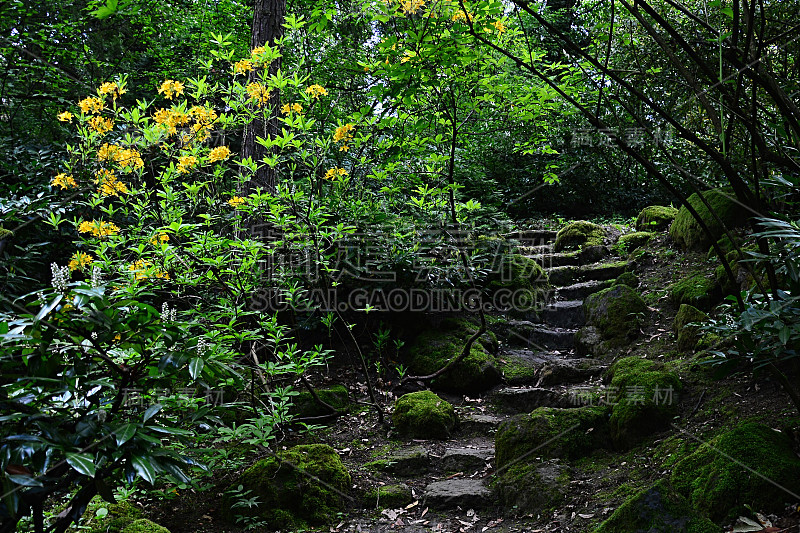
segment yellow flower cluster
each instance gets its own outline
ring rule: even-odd
[[[452,17],[452,21],[456,22],[460,21],[464,21],[465,23],[468,19],[472,23],[474,16],[470,13],[465,14],[463,10],[458,10]]]
[[[129,265],[128,269],[134,273],[134,280],[141,280],[146,279],[152,276],[153,277],[164,279],[171,279],[168,273],[157,269],[153,269],[152,263],[145,260],[138,260]]]
[[[123,172],[127,173],[135,169],[143,168],[143,161],[138,150],[131,148],[125,148],[119,145],[104,143],[98,151],[98,161],[112,161],[118,164]]]
[[[348,123],[335,129],[333,140],[338,143],[340,142],[344,144],[338,149],[341,151],[348,151],[349,147],[347,143],[353,139],[353,132],[355,127],[352,123]]]
[[[496,30],[500,35],[506,31],[506,27],[504,23],[499,20],[492,23],[491,24]]]
[[[246,203],[246,199],[242,197],[237,196],[233,196],[227,203],[233,207],[236,208]]]
[[[281,112],[286,115],[290,115],[292,113],[298,113],[298,114],[303,112],[303,107],[298,103],[294,103],[290,104],[286,103],[281,108]]]
[[[254,48],[251,52],[251,57],[255,59],[259,58],[262,54],[263,55],[266,50],[265,46],[261,46]]]
[[[51,182],[51,186],[58,186],[62,188],[62,189],[75,188],[78,186],[72,175],[68,175],[64,173],[60,173],[55,176]]]
[[[99,116],[93,116],[89,121],[89,126],[97,132],[102,135],[109,131],[113,129],[114,124],[111,119]]]
[[[425,6],[425,0],[400,0],[400,7],[401,11],[405,14],[415,14]]]
[[[327,90],[318,84],[314,84],[306,88],[306,93],[310,95],[312,98],[317,99],[321,96],[327,96],[328,94]]]
[[[69,122],[71,123],[73,118],[73,114],[72,113],[68,111],[64,111],[57,116],[58,120],[64,122]]]
[[[413,58],[418,56],[417,52],[410,50],[405,50],[404,55],[401,59],[401,63],[405,63],[412,59]]]
[[[165,80],[161,85],[157,92],[160,94],[164,94],[165,98],[171,99],[175,96],[180,96],[183,92],[184,86],[182,82],[171,80]]]
[[[93,258],[91,255],[80,252],[76,252],[72,257],[68,264],[69,269],[70,271],[81,270],[81,271],[87,266],[93,262]]]
[[[227,146],[220,146],[211,150],[209,154],[208,159],[209,163],[212,163],[226,159],[230,156],[231,152]]]
[[[78,231],[82,233],[90,233],[96,237],[103,237],[119,234],[119,227],[112,223],[103,221],[94,220],[90,222],[86,221],[82,222],[78,227]]]
[[[120,87],[114,82],[104,82],[100,87],[97,92],[101,95],[106,95],[110,94],[115,101],[118,97],[127,92],[126,90]]]
[[[169,236],[165,233],[158,233],[150,239],[150,243],[156,246],[160,245],[161,243],[165,243],[169,241]]]
[[[193,106],[189,112],[189,116],[193,118],[195,122],[191,127],[195,134],[195,140],[202,142],[206,140],[210,135],[213,123],[217,120],[218,116],[216,112],[212,109],[207,109],[200,106]]]
[[[157,124],[167,127],[169,134],[173,135],[177,134],[177,127],[185,125],[189,123],[189,117],[187,114],[175,109],[168,110],[164,109],[160,109],[154,114],[154,119]]]
[[[81,112],[85,114],[88,113],[100,113],[104,109],[104,105],[103,101],[98,98],[94,97],[88,97],[83,100],[81,100],[78,104],[81,109]]]
[[[270,97],[270,89],[258,82],[251,82],[246,86],[246,90],[251,99],[255,101],[259,107],[260,107],[267,103]]]
[[[189,173],[189,170],[196,166],[198,162],[197,157],[190,155],[178,157],[177,173]]]
[[[101,169],[96,175],[96,179],[99,184],[98,192],[103,196],[118,196],[129,193],[127,186],[122,182],[118,180],[114,173],[105,169]]]
[[[234,68],[234,74],[245,74],[253,69],[253,63],[248,59],[243,59],[235,63]]]
[[[343,168],[331,168],[326,173],[324,178],[332,180],[348,175],[348,171]]]

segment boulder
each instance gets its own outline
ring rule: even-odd
[[[703,310],[710,310],[721,298],[721,291],[719,286],[715,279],[703,272],[695,272],[673,284],[668,287],[668,296],[674,305],[688,304]]]
[[[310,392],[306,390],[303,390],[297,395],[292,398],[293,407],[290,411],[295,417],[315,417],[330,414],[330,411],[322,405],[316,402]],[[347,388],[342,385],[335,385],[330,387],[316,389],[315,392],[322,401],[330,405],[340,411],[347,409],[349,402],[349,396]]]
[[[724,232],[724,228],[711,214],[698,195],[694,193],[687,200],[698,213],[711,232],[711,236],[706,235],[684,205],[681,207],[670,228],[670,235],[675,242],[685,250],[706,251],[713,242],[717,241]],[[728,188],[707,190],[702,193],[705,199],[722,222],[730,229],[743,225],[747,221],[746,211],[737,201],[732,189]]]
[[[122,533],[171,533],[168,529],[147,519],[139,519],[132,522],[122,530]]]
[[[534,461],[516,463],[503,470],[499,471],[495,481],[494,488],[501,505],[507,509],[523,509],[527,512],[534,512],[555,507],[562,503],[569,489],[570,477],[568,468],[562,465],[556,458],[540,463]]]
[[[421,446],[411,446],[402,448],[389,453],[384,457],[365,464],[366,468],[400,476],[417,476],[428,471],[431,467],[431,460],[427,451]]]
[[[614,281],[612,285],[626,285],[632,288],[637,288],[639,284],[639,280],[635,273],[631,272],[625,272],[617,277]]]
[[[648,206],[643,209],[637,217],[634,228],[638,231],[661,231],[667,229],[676,217],[679,211],[675,208],[670,206]]]
[[[620,253],[629,253],[646,244],[655,237],[656,234],[652,232],[641,232],[637,231],[637,232],[621,235],[617,242],[617,248],[621,250]]]
[[[690,326],[689,324],[697,322],[702,322],[708,319],[708,315],[697,309],[697,308],[687,304],[681,304],[681,305],[673,323],[673,327],[678,337],[678,349],[683,352],[693,351],[700,340],[699,326]]]
[[[547,275],[542,267],[537,261],[518,254],[503,255],[499,263],[499,267],[490,272],[487,278],[487,288],[490,295],[497,295],[502,292],[506,295],[509,308],[499,310],[516,314],[522,314],[540,309],[545,305],[549,296],[550,286]],[[507,303],[498,299],[495,304]]]
[[[575,221],[562,228],[557,234],[553,249],[557,252],[570,249],[577,249],[580,247],[590,247],[602,245],[607,232],[602,226],[586,221]]]
[[[81,525],[87,527],[91,533],[120,533],[129,525],[135,521],[142,518],[142,511],[127,501],[120,501],[120,502],[103,506],[109,511],[102,519],[95,516],[90,516],[90,512],[87,511],[82,520],[87,520]],[[93,502],[88,509],[92,509]]]
[[[414,498],[411,490],[409,486],[405,484],[390,484],[372,488],[366,492],[365,497],[367,505],[379,508],[401,508],[413,502]]]
[[[419,391],[402,396],[396,400],[392,420],[399,434],[405,437],[424,439],[447,439],[457,424],[457,419],[453,406],[430,391]]]
[[[625,344],[638,335],[644,313],[647,311],[647,306],[638,293],[629,286],[619,284],[590,295],[584,302],[584,308],[588,324],[594,326],[609,347],[617,347]]]

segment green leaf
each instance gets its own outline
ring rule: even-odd
[[[196,357],[190,361],[189,365],[189,369],[190,375],[195,381],[201,373],[204,366],[204,359]]]
[[[81,474],[90,477],[94,477],[96,471],[96,467],[92,456],[88,454],[67,453],[66,462],[74,469]]]
[[[43,483],[37,479],[33,477],[25,475],[19,475],[7,474],[7,478],[15,484],[24,486],[29,487],[42,487]]]
[[[137,474],[138,475],[151,484],[155,484],[156,472],[149,460],[140,456],[134,455],[131,459],[131,464]]]
[[[36,316],[35,321],[39,321],[47,315],[60,303],[63,298],[63,296],[59,294],[54,299],[54,300],[42,308]]]
[[[117,446],[122,446],[126,442],[130,440],[135,434],[137,429],[137,425],[132,423],[128,423],[118,428],[113,432],[115,436],[116,440]]]
[[[160,404],[155,404],[146,410],[143,416],[143,422],[147,422],[151,418],[157,414],[163,407],[163,405],[159,403]]]

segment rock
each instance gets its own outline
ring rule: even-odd
[[[691,305],[685,304],[681,305],[673,323],[673,327],[678,336],[678,349],[683,352],[692,351],[697,345],[700,339],[699,330],[699,326],[689,326],[690,323],[697,322],[703,322],[709,319],[707,315]]]
[[[591,281],[602,281],[614,279],[623,273],[627,268],[629,264],[625,261],[596,264],[579,267],[568,266],[564,267],[556,267],[549,270],[548,274],[551,284],[555,286],[564,286],[580,282]]]
[[[546,352],[536,351],[524,349],[510,349],[501,355],[501,368],[505,382],[510,385],[521,385],[534,383],[537,379],[537,373],[542,364],[546,361],[550,354]],[[518,343],[521,340],[517,337],[510,339]],[[527,337],[524,342],[529,345]]]
[[[330,414],[329,410],[315,401],[310,392],[306,390],[301,390],[298,395],[292,398],[292,402],[293,406],[290,412],[297,417],[315,417]],[[342,385],[335,385],[330,387],[317,389],[315,391],[320,399],[331,406],[340,411],[347,409],[349,405],[349,396],[347,388]]]
[[[563,384],[579,383],[585,381],[594,376],[601,374],[605,371],[606,366],[596,360],[587,358],[585,359],[554,359],[548,362],[539,370],[537,386],[543,386]]]
[[[509,308],[500,310],[517,314],[522,314],[540,309],[546,302],[550,287],[547,275],[540,264],[533,259],[517,254],[512,254],[503,256],[498,269],[490,273],[487,279],[487,286],[489,293],[496,296],[502,291],[508,298]],[[496,303],[501,303],[499,299]]]
[[[791,439],[786,435],[761,424],[745,422],[703,444],[693,453],[675,464],[670,480],[675,488],[689,499],[692,506],[717,523],[748,512],[747,508],[759,510],[764,513],[783,511],[787,502],[796,502],[797,498],[792,494],[800,494],[800,460],[794,452]]]
[[[108,510],[108,514],[103,518],[91,517],[84,515],[83,519],[83,524],[93,533],[120,533],[129,525],[142,517],[142,511],[127,501],[121,501],[117,503],[105,505]]]
[[[639,283],[638,277],[632,272],[626,272],[617,277],[611,285],[626,285],[634,289],[638,287]]]
[[[528,414],[514,416],[500,426],[495,437],[496,466],[499,470],[513,461],[528,457],[567,458],[577,458],[589,455],[596,449],[607,448],[610,444],[608,421],[609,410],[605,407],[588,406],[573,409],[539,408]]]
[[[710,310],[715,304],[721,300],[721,290],[715,279],[712,278],[702,272],[696,272],[669,286],[668,291],[669,298],[675,305],[688,304],[703,310]]]
[[[476,325],[464,319],[444,319],[437,328],[425,331],[414,340],[409,349],[411,371],[420,375],[432,374],[447,364],[451,359],[459,356],[468,339],[477,329]],[[497,360],[490,352],[497,350],[497,340],[494,334],[488,332],[478,340],[474,342],[468,355],[444,374],[432,382],[432,387],[444,391],[460,394],[474,394],[488,389],[501,382],[502,376],[497,367]]]
[[[637,231],[637,232],[621,235],[617,241],[617,245],[620,250],[620,255],[627,253],[629,253],[646,244],[655,237],[655,233],[649,232],[643,232]]]
[[[170,533],[170,531],[166,528],[146,519],[139,519],[132,522],[122,530],[122,533]]]
[[[492,403],[498,407],[501,411],[515,413],[528,413],[539,407],[561,407],[566,408],[572,405],[567,395],[550,389],[535,387],[522,387],[518,388],[508,387],[491,392],[490,399]]]
[[[678,245],[687,250],[706,251],[713,241],[717,241],[724,232],[723,228],[712,215],[695,192],[687,200],[698,213],[708,227],[712,234],[710,237],[704,233],[685,206],[681,207],[670,228],[670,236]],[[723,223],[730,229],[743,225],[747,219],[746,210],[736,201],[736,197],[731,188],[723,188],[704,191],[703,196]]]
[[[557,288],[556,290],[559,298],[565,300],[582,300],[592,294],[610,286],[614,282],[611,280],[605,280],[601,281],[595,280],[582,282],[567,286]]]
[[[384,458],[378,459],[364,465],[368,468],[400,476],[414,476],[426,472],[430,469],[431,463],[430,457],[427,451],[421,446],[413,446],[399,449],[390,453]]]
[[[259,497],[260,504],[256,507],[232,507],[237,501],[236,496],[228,490],[222,500],[222,514],[227,521],[234,522],[236,515],[258,516],[267,520],[274,527],[300,527],[304,524],[323,524],[335,517],[337,512],[343,510],[351,478],[334,449],[324,444],[295,446],[258,461],[250,467],[232,484],[232,488],[242,485],[242,492],[250,491],[246,498]]]
[[[577,300],[571,301],[561,301],[553,302],[543,309],[540,315],[541,319],[547,324],[561,328],[572,328],[579,327],[585,324],[585,319],[582,302],[583,301]]]
[[[457,424],[457,419],[453,406],[430,391],[419,391],[402,396],[396,400],[392,420],[399,434],[406,437],[425,439],[447,439]]]
[[[463,509],[488,507],[492,505],[491,492],[480,479],[452,479],[431,483],[425,489],[425,505],[437,509],[459,507]]]
[[[613,407],[610,423],[611,433],[615,446],[624,450],[640,442],[653,433],[668,428],[678,410],[678,396],[682,384],[675,373],[664,370],[662,365],[651,360],[634,357],[627,357],[617,361],[610,370],[611,378],[610,390],[616,392],[616,402]]]
[[[383,508],[401,508],[414,501],[411,489],[407,484],[391,484],[372,488],[365,495],[366,502],[370,507]]]
[[[522,462],[516,463],[503,470],[498,471],[494,488],[502,506],[508,509],[516,508],[529,513],[555,507],[563,501],[569,489],[569,469],[560,464],[557,459],[541,462]]]
[[[609,347],[615,347],[623,345],[638,335],[644,313],[647,311],[647,306],[638,293],[626,285],[616,285],[589,296],[584,303],[584,308],[588,324],[596,327],[602,338],[607,341]]]
[[[637,217],[634,228],[638,231],[661,231],[667,229],[678,214],[678,209],[670,206],[648,206],[643,209]]]
[[[465,435],[486,435],[494,432],[505,419],[494,415],[474,413],[470,413],[461,418],[459,426],[459,433]]]
[[[607,231],[601,226],[587,221],[575,221],[562,228],[557,234],[553,249],[558,252],[568,249],[577,249],[580,247],[597,246],[602,245]]]
[[[626,533],[644,531],[651,533],[721,533],[722,529],[693,509],[689,502],[679,494],[664,480],[660,480],[650,487],[638,493],[630,498],[596,529],[592,533]]]
[[[441,462],[441,468],[446,472],[456,472],[473,473],[484,469],[489,461],[493,459],[495,450],[486,448],[455,448],[446,450]]]
[[[575,337],[575,349],[578,356],[602,356],[607,352],[607,348],[597,328],[593,326],[585,326],[576,332]]]

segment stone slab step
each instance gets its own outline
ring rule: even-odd
[[[556,291],[556,298],[563,300],[583,300],[590,295],[601,290],[611,286],[614,280],[607,280],[601,281],[593,280],[573,284],[568,286],[558,288]]]
[[[547,362],[541,368],[538,373],[539,378],[536,384],[537,387],[545,387],[559,385],[583,383],[593,378],[601,376],[609,366],[595,359],[585,358],[581,359],[558,359]]]
[[[458,433],[464,435],[485,435],[494,433],[501,423],[508,418],[490,414],[474,413],[470,413],[459,417],[460,420],[458,429]]]
[[[578,256],[573,254],[551,253],[538,253],[525,250],[529,254],[524,256],[533,260],[539,264],[544,268],[549,268],[561,266],[580,266],[580,260]]]
[[[539,407],[554,407],[563,408],[576,407],[568,394],[548,388],[534,387],[507,387],[492,392],[489,398],[492,403],[503,412],[510,413],[528,413]]]
[[[447,449],[441,459],[441,468],[446,472],[457,472],[472,473],[483,470],[494,457],[494,447],[488,448],[472,448],[463,447],[457,448]]]
[[[504,235],[504,237],[520,241],[524,246],[526,243],[537,244],[543,244],[543,243],[555,241],[557,235],[557,231],[540,229],[529,229],[527,230],[521,230],[512,232]]]
[[[560,286],[565,286],[586,281],[602,281],[614,279],[623,273],[626,269],[628,265],[625,261],[620,262],[606,263],[597,263],[581,267],[569,266],[554,267],[547,270],[547,272],[551,285]]]
[[[582,327],[586,322],[582,300],[571,300],[567,301],[559,301],[553,302],[542,310],[540,317],[545,324],[561,328],[568,328],[572,329]]]
[[[510,345],[523,346],[531,350],[545,352],[553,350],[570,350],[574,345],[574,336],[577,330],[573,328],[561,328],[544,324],[521,320],[510,321],[505,336]]]
[[[388,473],[400,476],[414,476],[428,471],[431,467],[431,459],[426,449],[421,446],[410,446],[389,452],[386,456],[376,457],[372,464],[375,469]]]
[[[446,509],[458,507],[464,509],[493,507],[494,503],[491,491],[481,479],[451,479],[431,483],[425,489],[425,505],[434,509]]]

